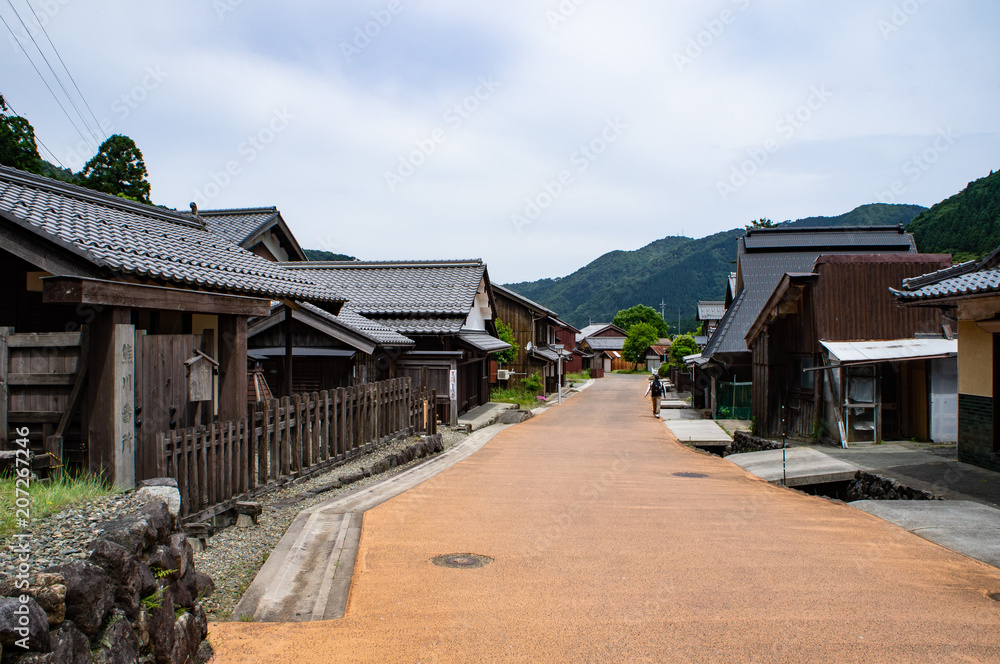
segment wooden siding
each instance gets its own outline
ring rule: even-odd
[[[534,346],[547,345],[549,324],[545,323],[548,319],[536,320],[542,317],[540,312],[534,313],[525,305],[499,291],[494,291],[498,319],[511,327],[515,338],[518,353],[516,361],[502,367],[520,375],[507,380],[507,386],[518,387],[525,376],[538,372],[540,376],[545,376],[545,368],[549,363],[529,355],[525,348],[529,342]]]
[[[883,340],[911,338],[917,333],[929,333],[940,334],[942,320],[938,311],[932,308],[896,306],[888,288],[899,288],[904,280],[951,266],[950,255],[902,255],[858,256],[827,256],[819,258],[815,270],[821,275],[815,288],[815,301],[818,338],[827,341]]]

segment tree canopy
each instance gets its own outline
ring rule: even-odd
[[[641,362],[645,361],[646,351],[650,346],[658,341],[660,337],[659,333],[652,325],[643,322],[639,322],[628,328],[628,335],[624,344],[622,354],[625,360],[632,362],[635,367]]]
[[[38,151],[33,127],[25,118],[12,115],[1,115],[0,120],[0,164],[33,173],[41,173],[42,167],[42,160]],[[0,110],[6,110],[6,106],[0,96]]]
[[[501,364],[511,364],[517,360],[518,352],[518,343],[511,327],[502,320],[496,319],[496,326],[499,339],[511,345],[511,348],[493,353],[490,357]]]
[[[148,175],[141,152],[132,139],[116,133],[103,142],[98,152],[84,167],[81,173],[87,187],[102,192],[132,199],[144,203],[150,204],[150,185],[147,179]]]
[[[674,338],[669,351],[671,362],[674,366],[680,367],[684,367],[684,357],[699,353],[699,348],[692,335],[684,335],[680,335]]]
[[[657,335],[656,340],[666,337],[668,333],[668,327],[659,312],[652,308],[643,304],[639,304],[627,309],[620,310],[615,316],[612,323],[624,330],[628,331],[635,325],[639,323],[644,323],[653,327]]]

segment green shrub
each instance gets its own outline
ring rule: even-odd
[[[535,372],[522,380],[522,385],[525,391],[529,392],[532,394],[537,394],[542,388],[543,382],[538,372]]]

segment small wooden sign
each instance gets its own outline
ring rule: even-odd
[[[212,401],[214,396],[214,375],[219,363],[209,356],[196,349],[196,355],[184,362],[187,369],[188,401],[196,402]]]

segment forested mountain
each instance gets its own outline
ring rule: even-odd
[[[970,183],[963,191],[941,202],[921,214],[910,224],[909,229],[914,235],[919,249],[927,253],[951,253],[956,262],[980,258],[1000,246],[1000,172],[992,173],[988,176]]]
[[[728,274],[735,270],[737,240],[745,231],[740,228],[698,239],[668,237],[654,242],[636,251],[614,251],[604,255],[583,268],[564,278],[507,284],[509,288],[558,312],[565,321],[582,328],[591,322],[609,322],[618,311],[641,303],[659,310],[661,301],[666,303],[666,321],[672,322],[672,331],[676,331],[677,312],[680,307],[683,330],[693,329],[697,301],[702,300],[721,300],[724,296]],[[860,207],[849,213],[836,217],[815,217],[784,223],[790,226],[857,226],[906,224],[926,209],[921,206],[874,204]]]

